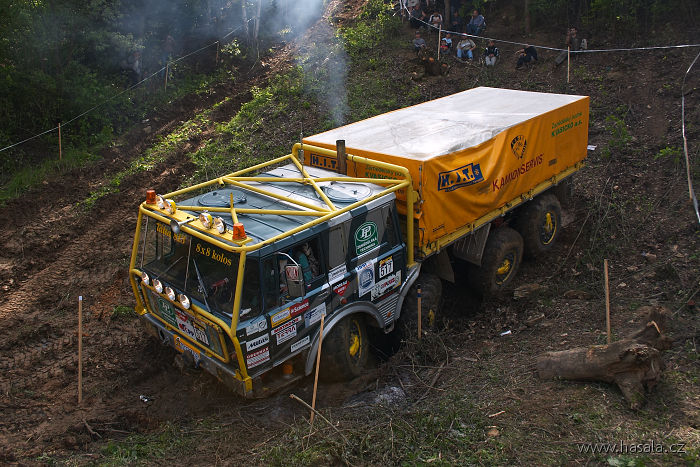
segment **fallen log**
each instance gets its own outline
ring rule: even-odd
[[[626,338],[607,345],[597,345],[546,353],[537,358],[537,368],[539,377],[545,379],[558,378],[587,381],[600,381],[616,384],[633,409],[641,407],[645,400],[645,393],[653,388],[660,379],[665,365],[661,358],[661,351],[670,348],[672,341],[664,332],[670,320],[670,311],[663,307],[646,306],[639,309],[643,313],[645,325]]]

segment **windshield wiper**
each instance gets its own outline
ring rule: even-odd
[[[195,267],[195,270],[197,277],[199,285],[202,290],[203,299],[209,313],[212,314],[211,310],[208,304],[207,299],[208,294],[206,288],[206,287],[202,278],[197,264],[195,259],[193,258],[192,257],[192,261]]]

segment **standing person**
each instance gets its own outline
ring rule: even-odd
[[[573,27],[568,30],[565,42],[565,46],[572,51],[578,51],[586,48],[586,41],[579,38],[577,34],[577,28]],[[567,58],[568,54],[568,50],[563,50],[555,59],[555,67],[561,65]],[[573,54],[574,57],[578,54]]]
[[[472,60],[474,51],[476,47],[475,43],[467,36],[463,34],[463,38],[458,44],[456,50],[457,55],[458,59],[463,60],[467,59]]]
[[[516,69],[520,69],[524,65],[528,65],[533,62],[538,60],[537,56],[537,52],[533,45],[526,45],[515,53],[518,58],[516,65]]]
[[[425,21],[427,15],[423,11],[420,6],[420,3],[413,6],[410,12],[411,13],[410,22],[411,27],[417,29],[421,27],[423,21]]]
[[[500,52],[496,46],[493,40],[489,40],[488,45],[484,52],[485,62],[486,66],[494,66],[496,62]]]
[[[175,41],[172,36],[168,34],[164,40],[162,53],[161,60],[162,65],[165,66],[172,56],[174,52],[175,46]]]
[[[472,13],[472,17],[469,22],[467,26],[467,33],[473,35],[480,35],[485,27],[485,20],[483,16],[479,12],[477,9],[474,9]]]

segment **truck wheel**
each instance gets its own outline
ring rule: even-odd
[[[501,227],[491,231],[484,249],[481,267],[473,266],[469,278],[472,286],[480,295],[485,296],[496,293],[507,287],[516,274],[522,260],[523,248],[523,239],[519,233],[508,227]]]
[[[365,324],[361,316],[355,314],[343,318],[331,331],[328,336],[324,336],[322,345],[321,364],[321,375],[325,381],[346,381],[361,375],[367,363],[369,347],[369,343]]]
[[[517,229],[523,237],[526,257],[535,257],[548,251],[552,248],[559,234],[561,226],[561,207],[557,197],[553,194],[550,193],[539,196],[525,206],[522,211],[518,214]]]
[[[420,273],[420,275],[411,287],[404,300],[399,323],[402,326],[415,333],[417,329],[417,285],[421,284],[421,313],[422,329],[428,329],[434,326],[436,316],[439,308],[442,292],[442,281],[438,276],[431,273]]]

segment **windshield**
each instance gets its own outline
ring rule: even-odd
[[[236,281],[239,262],[239,254],[226,251],[204,241],[186,234],[174,234],[166,224],[147,218],[141,251],[140,266],[154,279],[160,280],[164,286],[170,286],[198,302],[200,307],[206,310],[230,315],[233,308]],[[245,280],[246,286],[243,290],[241,309],[256,308],[259,301],[258,295],[260,291],[258,276],[259,270],[256,262],[249,259],[246,263]]]

